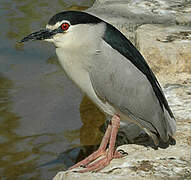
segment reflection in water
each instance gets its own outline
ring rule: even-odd
[[[58,142],[64,143],[63,136],[67,138],[67,140],[72,142],[79,137],[79,130],[67,131],[63,132],[65,133],[60,133],[60,139],[58,134],[44,134],[38,134],[31,136],[20,136],[13,131],[19,127],[20,117],[11,111],[11,106],[13,105],[11,99],[11,92],[14,87],[12,81],[0,75],[0,115],[1,119],[0,124],[0,155],[1,159],[0,164],[0,178],[14,179],[17,177],[21,178],[28,177],[26,178],[32,177],[36,179],[41,179],[42,174],[41,172],[41,168],[52,165],[49,171],[58,171],[58,169],[65,169],[85,157],[97,148],[97,146],[92,146],[76,147],[72,149],[67,150],[59,155],[50,151],[44,150],[42,149],[48,145],[54,144]],[[85,97],[82,102],[80,107],[81,111],[81,115],[83,119],[84,125],[80,131],[80,136],[83,145],[85,144],[97,144],[99,140],[98,136],[99,132],[98,128],[103,123],[96,121],[95,125],[90,121],[96,118],[92,116],[87,116],[87,112],[88,114],[92,114],[98,118],[103,120],[103,116],[91,102]],[[51,156],[56,157],[55,160],[50,161],[46,163],[42,163],[39,167],[38,162],[39,158],[47,154]],[[86,137],[91,133],[92,135],[94,134],[97,139],[90,138],[86,139]],[[60,165],[56,167],[54,166],[60,163]],[[95,126],[91,126],[92,123]]]
[[[102,133],[100,132],[100,128],[103,124],[104,123],[106,118],[104,114],[85,96],[82,101],[80,105],[80,114],[83,125],[80,130],[80,141],[82,145],[93,145],[97,144],[101,141],[102,137]]]
[[[68,140],[72,141],[80,136],[80,145],[74,145],[74,147],[65,151],[61,153],[54,159],[45,163],[42,164],[38,167],[52,166],[56,164],[60,164],[65,165],[66,169],[73,165],[79,161],[80,161],[89,155],[97,149],[100,142],[102,138],[103,133],[100,131],[100,127],[104,124],[105,120],[105,115],[91,102],[87,96],[84,96],[80,105],[80,113],[81,119],[83,123],[82,127],[80,129],[80,134],[78,134],[78,130],[69,132],[65,131],[64,135],[67,139]]]
[[[28,161],[27,163],[23,161],[26,159],[30,156],[31,152],[26,150],[22,149],[22,147],[17,149],[17,145],[21,143],[25,138],[23,137],[19,137],[14,131],[19,125],[19,123],[20,117],[15,114],[16,113],[11,112],[11,105],[12,105],[10,92],[13,87],[13,85],[12,81],[0,75],[0,115],[1,119],[0,124],[0,155],[1,159],[0,164],[0,177],[4,177],[11,178],[18,176],[19,174],[28,173],[32,172],[34,167],[34,160]]]
[[[67,150],[62,153],[61,153],[54,159],[38,166],[39,168],[49,166],[54,166],[56,164],[61,164],[62,167],[61,168],[65,170],[67,169],[78,162],[82,160],[96,150],[97,150],[98,146],[99,145],[91,145],[89,146],[83,146],[72,148]],[[66,168],[63,168],[63,166],[64,164]]]

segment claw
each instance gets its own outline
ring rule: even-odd
[[[118,151],[121,155],[125,156],[129,154],[128,153],[121,149],[117,150],[117,153]]]

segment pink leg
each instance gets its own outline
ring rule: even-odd
[[[112,118],[112,125],[111,134],[110,138],[108,151],[106,152],[106,156],[101,159],[97,161],[92,163],[93,164],[88,165],[86,169],[78,171],[79,172],[97,171],[98,171],[102,169],[107,166],[114,157],[115,151],[115,146],[116,138],[118,130],[120,124],[120,120],[119,116],[115,115]]]
[[[85,166],[87,165],[99,157],[105,153],[107,145],[109,141],[109,139],[111,135],[112,126],[113,125],[109,124],[103,138],[101,143],[97,151],[96,151],[83,160],[70,167],[69,169],[71,169],[81,166]]]

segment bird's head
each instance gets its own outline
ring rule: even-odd
[[[54,43],[56,47],[60,48],[61,47],[71,47],[84,45],[85,46],[89,46],[89,43],[96,43],[95,40],[97,40],[101,37],[103,36],[105,29],[105,22],[98,18],[90,14],[84,12],[74,11],[65,11],[59,13],[55,15],[51,18],[46,26],[46,28],[30,34],[22,39],[21,42],[25,42],[31,40],[42,40]]]

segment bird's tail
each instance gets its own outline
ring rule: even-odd
[[[167,135],[171,136],[171,137],[175,134],[176,128],[176,122],[175,118],[170,116],[169,112],[164,108],[164,116],[166,120],[165,122],[166,122],[167,131]]]

